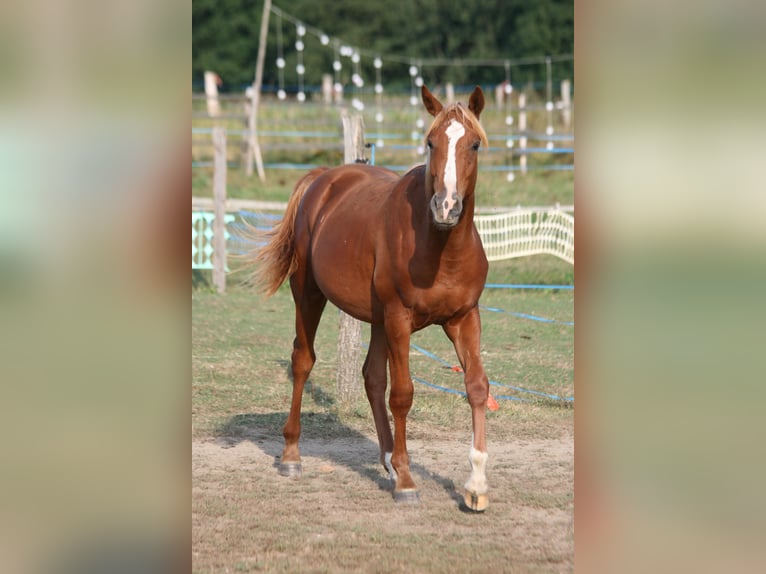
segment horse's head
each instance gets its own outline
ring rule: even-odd
[[[479,123],[479,117],[484,105],[484,97],[481,88],[477,86],[470,97],[467,110],[462,104],[451,104],[446,107],[423,85],[421,90],[423,102],[428,112],[435,118],[426,136],[427,151],[426,172],[426,191],[431,194],[430,205],[434,225],[441,229],[450,229],[457,224],[463,209],[463,201],[473,194],[476,181],[478,162],[478,151],[481,144],[487,145],[486,133]]]

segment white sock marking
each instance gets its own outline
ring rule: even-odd
[[[385,466],[389,472],[389,479],[395,482],[397,477],[396,473],[391,463],[392,453],[388,452],[385,455],[385,463],[384,461]]]
[[[469,455],[469,459],[472,469],[469,479],[465,484],[465,490],[479,495],[487,493],[488,489],[486,478],[486,465],[488,458],[488,453],[479,451],[472,446]]]

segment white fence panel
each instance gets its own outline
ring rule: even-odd
[[[541,208],[527,209],[521,208],[509,212],[485,215],[476,215],[474,219],[489,261],[494,261],[538,254],[552,254],[574,265],[574,217],[558,208]]]

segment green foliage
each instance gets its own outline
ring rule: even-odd
[[[414,0],[370,2],[355,0],[335,0],[331,3],[312,0],[282,0],[275,5],[304,22],[352,45],[387,56],[403,58],[500,59],[574,53],[574,6],[572,0],[488,0],[480,3],[461,0]],[[255,0],[195,0],[193,4],[193,80],[199,83],[206,68],[214,70],[223,78],[225,90],[239,91],[253,80],[263,3]],[[503,67],[430,66],[421,70],[428,85],[451,81],[457,84],[500,82],[506,77]],[[331,46],[322,46],[315,36],[306,34],[304,59],[306,85],[320,85],[322,74],[332,70],[333,51]],[[277,84],[277,29],[280,19],[271,13],[263,84]],[[286,84],[294,83],[296,61],[294,24],[282,18],[282,27]],[[407,64],[386,62],[382,68],[383,80],[387,86],[408,87]],[[544,78],[543,66],[525,66],[512,69],[514,83]],[[567,61],[553,64],[553,79],[573,76],[573,62]],[[363,58],[361,64],[364,78],[375,77],[370,58]],[[352,71],[345,57],[342,82],[349,83]]]
[[[192,46],[192,71],[194,80],[201,81],[205,70],[214,70],[230,85],[252,82],[254,67],[256,61],[262,2],[253,0],[194,0],[192,14],[193,35]]]

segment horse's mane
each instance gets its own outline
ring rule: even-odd
[[[426,134],[426,139],[429,137],[433,130],[452,117],[456,118],[462,123],[467,124],[468,127],[479,134],[483,146],[488,148],[488,139],[485,131],[474,114],[459,102],[446,106],[435,116],[433,121]]]

